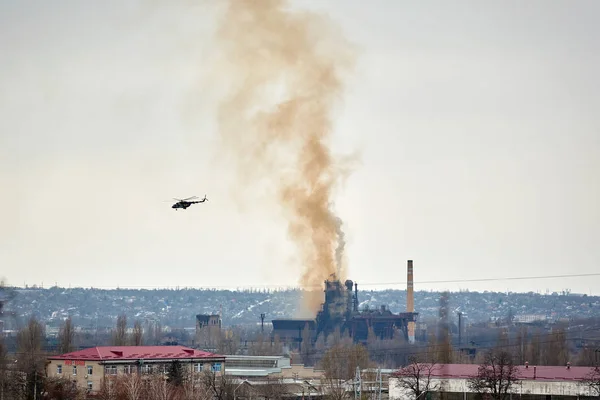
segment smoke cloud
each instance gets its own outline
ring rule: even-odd
[[[301,267],[299,283],[302,287],[314,290],[305,299],[303,312],[314,315],[323,299],[322,282],[333,274],[345,280],[346,270],[342,261],[345,243],[342,222],[332,207],[332,198],[335,190],[350,171],[346,159],[333,157],[331,150],[332,120],[335,105],[343,94],[344,78],[353,68],[355,56],[354,49],[325,16],[294,10],[283,0],[238,1],[230,0],[225,7],[217,28],[216,38],[220,56],[215,65],[219,80],[227,82],[228,88],[218,104],[218,127],[223,153],[236,167],[236,189],[239,193],[243,188],[256,187],[266,190],[282,207],[288,225],[287,231],[298,252]]]
[[[336,227],[337,241],[338,243],[335,251],[337,270],[337,275],[341,277],[341,271],[345,270],[344,257],[344,251],[346,243],[345,238],[345,234],[342,228],[343,222],[340,217],[336,217]]]

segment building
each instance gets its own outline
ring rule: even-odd
[[[512,322],[516,324],[532,324],[542,322],[547,322],[549,318],[545,315],[541,314],[526,314],[524,315],[515,315]]]
[[[553,397],[564,399],[586,397],[597,397],[600,393],[594,393],[592,389],[584,380],[594,371],[594,367],[548,366],[526,366],[518,366],[517,380],[508,392],[522,400],[533,400],[544,399],[549,400]],[[475,364],[443,364],[434,366],[431,372],[430,385],[434,389],[430,390],[431,398],[438,398],[440,393],[444,393],[447,400],[460,400],[475,399],[476,395],[469,387],[468,382],[470,378],[477,376],[479,365]],[[389,378],[389,398],[399,400],[414,399],[415,394],[406,390],[401,386],[401,380],[396,373]],[[422,371],[420,387],[424,387],[427,372]]]
[[[306,367],[302,364],[292,364],[291,359],[284,356],[258,356],[236,355],[225,355],[226,362],[227,366],[226,375],[235,378],[245,380],[280,379],[290,378],[300,380],[322,379],[323,375],[323,371],[310,367]]]
[[[196,318],[195,345],[204,348],[214,348],[219,339],[220,339],[222,323],[221,316],[218,314],[198,314]]]
[[[343,283],[333,274],[331,280],[324,281],[324,302],[317,314],[315,319],[276,319],[272,321],[273,326],[272,337],[278,336],[282,342],[300,347],[302,342],[308,338],[314,342],[320,334],[326,337],[338,329],[343,333],[347,333],[356,343],[366,343],[370,329],[378,339],[390,339],[400,335],[412,343],[415,341],[415,329],[418,313],[414,312],[413,269],[412,260],[408,260],[407,311],[396,314],[392,313],[384,304],[380,308],[359,310],[358,289],[358,284],[349,279]]]
[[[46,372],[48,377],[61,377],[68,378],[76,382],[78,387],[94,392],[99,391],[104,378],[108,376],[137,373],[142,375],[166,372],[173,361],[178,361],[184,365],[183,369],[193,373],[199,373],[206,370],[224,374],[226,357],[181,346],[104,346],[91,348],[55,356],[48,357]]]

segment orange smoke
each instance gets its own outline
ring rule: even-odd
[[[349,171],[346,165],[331,154],[329,141],[332,133],[332,112],[343,91],[343,75],[353,67],[354,58],[353,49],[339,34],[327,18],[313,13],[291,10],[284,0],[263,0],[241,1],[229,0],[219,23],[216,37],[222,60],[217,61],[219,79],[227,82],[228,90],[218,107],[218,128],[224,149],[236,163],[238,183],[244,185],[255,185],[267,180],[274,189],[273,194],[283,209],[288,223],[288,233],[295,245],[303,265],[300,280],[301,287],[312,290],[305,299],[305,312],[315,313],[323,300],[321,288],[324,280],[335,274],[340,279],[345,279],[346,271],[343,260],[344,241],[341,221],[332,210],[332,196],[337,184]]]

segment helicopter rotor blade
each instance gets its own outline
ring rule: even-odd
[[[182,200],[182,201],[186,201],[191,200],[197,198],[197,196],[193,196],[188,198]]]

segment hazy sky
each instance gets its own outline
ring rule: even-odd
[[[336,208],[345,223],[350,276],[367,290],[370,283],[404,283],[407,259],[414,259],[416,288],[527,291],[563,290],[600,294],[600,277],[462,283],[418,284],[423,281],[600,273],[600,85],[597,76],[600,66],[599,1],[431,1],[295,0],[296,6],[327,13],[359,48],[358,66],[335,117],[335,153],[359,151],[362,160],[336,198]],[[294,248],[287,241],[285,224],[272,204],[251,201],[240,208],[233,197],[226,165],[216,163],[214,99],[202,82],[213,48],[214,11],[208,2],[104,1],[100,2],[0,0],[0,275],[13,285],[132,287],[295,285],[300,273],[292,260]],[[171,209],[171,197],[207,196],[209,201],[179,212]]]

